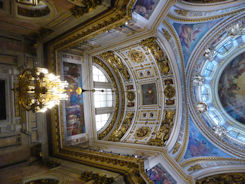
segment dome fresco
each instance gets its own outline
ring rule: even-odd
[[[245,114],[244,110],[245,104],[245,73],[244,75],[245,67],[245,59],[244,44],[245,40],[243,24],[242,22],[237,22],[237,23],[216,35],[206,46],[206,50],[202,51],[203,54],[196,60],[195,65],[192,65],[192,83],[191,87],[193,91],[192,96],[194,107],[196,113],[195,117],[198,119],[197,124],[199,127],[204,128],[203,132],[206,136],[208,131],[210,134],[210,138],[220,142],[221,147],[229,145],[230,146],[229,150],[241,150],[243,153],[245,142]],[[201,105],[203,109],[199,109]],[[233,32],[236,32],[235,36]]]
[[[243,52],[243,53],[234,58],[225,68],[220,77],[218,85],[218,95],[221,103],[224,109],[232,118],[245,125],[245,110],[244,112],[245,106],[245,52]]]

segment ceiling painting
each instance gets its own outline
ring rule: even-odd
[[[225,157],[230,158],[231,156],[221,151],[203,136],[194,124],[194,123],[191,117],[190,116],[189,123],[189,139],[187,148],[186,152],[184,156],[184,160],[189,159],[196,157]]]
[[[211,22],[200,23],[194,24],[189,24],[173,23],[173,25],[179,37],[181,44],[184,57],[184,62],[186,67],[189,58],[192,52],[197,44],[201,39],[212,27],[217,21],[213,21]]]
[[[157,104],[157,94],[156,85],[155,83],[151,83],[149,84],[145,84],[141,85],[142,95],[142,101],[143,101],[142,105],[150,105]]]
[[[159,1],[160,0],[137,0],[137,1],[134,7],[134,11],[138,14],[147,19],[149,19],[154,10],[157,5]]]
[[[219,99],[225,111],[233,118],[237,121],[245,125],[245,110],[244,112],[245,106],[245,53],[242,53],[239,55],[230,62],[225,68],[220,77],[218,87],[218,93]]]
[[[156,165],[147,171],[147,174],[149,177],[153,182],[153,184],[177,184],[176,180],[165,170],[163,166],[160,163]]]

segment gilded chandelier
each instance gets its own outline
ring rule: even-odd
[[[28,111],[32,110],[34,112],[44,112],[48,109],[50,109],[56,105],[59,104],[60,100],[67,100],[68,98],[68,94],[67,96],[65,87],[66,88],[68,87],[68,83],[66,81],[62,81],[60,80],[60,76],[57,76],[51,73],[49,73],[47,69],[38,67],[36,68],[30,69],[26,69],[21,73],[23,74],[18,75],[18,85],[16,89],[15,89],[18,95],[18,99],[20,105],[21,104],[24,109]]]

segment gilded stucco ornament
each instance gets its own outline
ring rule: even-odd
[[[155,133],[156,135],[153,139],[153,136],[147,143],[147,144],[155,146],[163,146],[165,142],[169,139],[171,132],[171,128],[172,130],[175,114],[175,110],[167,110],[165,113],[165,118],[162,122],[159,130]]]
[[[177,9],[173,10],[178,14],[184,16],[186,16],[187,15],[189,11],[185,10]]]
[[[193,170],[193,172],[196,171],[203,169],[203,168],[200,164],[196,164],[194,165],[189,167],[188,170],[188,171],[192,172]]]
[[[157,39],[155,37],[152,37],[148,38],[144,40],[141,41],[140,44],[148,48],[148,49],[155,58],[158,61],[162,61],[164,57],[164,54],[161,49],[157,42]]]
[[[113,67],[114,70],[116,70],[122,74],[125,79],[125,80],[129,80],[130,78],[130,76],[128,70],[126,66],[122,61],[120,57],[119,57],[112,51],[107,51],[109,52],[102,53],[100,56]]]
[[[120,128],[114,130],[111,135],[110,135],[108,139],[109,141],[113,141],[117,142],[120,141],[120,140],[127,131],[129,127],[130,127],[134,116],[134,112],[128,112]]]
[[[163,34],[167,41],[168,41],[172,38],[171,37],[170,33],[166,30],[162,28],[162,30]]]
[[[230,184],[243,184],[245,180],[245,173],[222,173],[224,174],[219,174],[211,176],[206,177],[198,180],[197,179],[196,184],[216,184],[220,183],[220,184],[222,183],[227,184],[225,183]]]
[[[172,153],[175,154],[179,149],[181,145],[179,142],[176,142],[174,146],[173,151]]]
[[[138,50],[137,50],[133,49],[135,50],[131,50],[128,52],[128,56],[132,62],[140,63],[145,61],[146,56],[145,55],[142,51]]]
[[[131,91],[127,92],[127,98],[129,101],[133,101],[135,98],[135,92]]]
[[[144,126],[142,127],[141,127],[138,129],[136,131],[134,135],[134,136],[136,140],[140,140],[145,138],[148,137],[151,132],[151,130],[148,126]]]
[[[170,70],[168,57],[166,56],[160,47],[157,42],[157,39],[155,37],[151,37],[144,40],[142,40],[140,44],[148,48],[149,52],[153,55],[156,60],[157,63],[159,67],[160,72],[165,75],[169,74]]]
[[[175,96],[176,92],[174,87],[169,84],[168,84],[164,90],[164,93],[165,97],[169,98],[173,98]]]

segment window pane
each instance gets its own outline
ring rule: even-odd
[[[101,129],[106,123],[110,116],[109,112],[108,114],[100,114],[95,116],[96,122],[96,129],[97,131]]]
[[[106,107],[112,107],[112,93],[111,89],[96,88],[95,90],[97,90],[94,93],[94,100],[95,108]],[[100,90],[104,90],[104,92],[98,91]]]
[[[107,78],[106,77],[102,71],[100,70],[95,66],[91,67],[93,68],[93,81],[100,82],[108,82]]]

